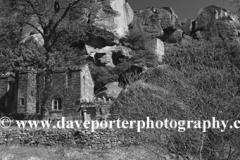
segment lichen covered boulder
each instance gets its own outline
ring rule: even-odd
[[[200,10],[196,19],[193,23],[193,32],[199,34],[194,36],[200,38],[201,36],[203,39],[210,40],[217,39],[219,38],[223,40],[233,40],[238,39],[238,38],[240,23],[237,16],[230,13],[230,12],[223,8],[217,6],[212,5],[205,7],[200,9]]]
[[[164,44],[160,39],[156,38],[150,38],[152,39],[148,39],[145,43],[145,48],[156,55],[158,59],[159,62],[162,62],[163,57],[165,54]]]
[[[118,98],[119,95],[123,89],[123,88],[119,86],[119,82],[111,82],[107,84],[103,87],[98,90],[96,95],[99,97],[104,96],[108,98],[114,99]]]
[[[134,13],[129,3],[124,0],[104,0],[106,1],[96,2],[92,1],[88,9],[84,8],[78,9],[80,8],[74,9],[72,10],[70,14],[70,19],[80,21],[78,22],[85,23],[90,23],[99,28],[104,29],[112,33],[119,38],[125,37],[129,30],[128,25],[133,21]]]
[[[146,33],[149,37],[159,38],[164,41],[167,41],[169,36],[170,35],[174,33],[174,34],[180,30],[181,30],[179,22],[178,17],[175,13],[172,8],[167,7],[159,8],[150,7],[136,12],[132,25],[134,29],[137,29],[141,31]],[[173,43],[180,41],[176,39]],[[176,36],[171,37],[175,38]]]
[[[22,36],[21,36],[22,38],[21,43],[23,43],[27,42],[32,41],[36,42],[38,45],[43,46],[44,44],[44,38],[43,38],[41,33],[40,32],[44,33],[43,32],[43,30],[40,24],[39,25],[39,20],[37,16],[35,15],[30,18],[29,22],[28,22],[29,24],[26,24],[22,27]],[[28,25],[30,24],[31,24],[32,25]],[[34,26],[36,27],[33,27]]]
[[[86,50],[89,56],[93,58],[94,61],[97,66],[106,66],[115,67],[115,65],[119,64],[121,58],[126,59],[127,59],[132,57],[132,50],[126,47],[122,46],[107,46],[103,48],[99,49],[92,47],[88,45],[86,45]]]

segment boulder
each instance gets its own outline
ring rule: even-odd
[[[120,38],[124,37],[128,32],[129,27],[128,29],[129,24],[133,21],[134,13],[129,3],[124,0],[109,0],[102,3],[101,8],[102,9],[98,10],[98,15],[92,20],[94,25],[105,28],[109,31],[115,34],[115,36],[119,37]],[[116,12],[116,15],[112,16],[108,16],[108,11],[105,10],[113,10],[113,12]]]
[[[240,23],[237,16],[233,15],[228,11],[227,10],[217,6],[211,5],[212,6],[208,6],[201,9],[200,10],[196,19],[193,23],[193,32],[199,34],[193,36],[198,37],[202,37],[203,39],[212,40],[217,38],[221,38],[223,40],[231,40],[238,39],[238,38]]]
[[[44,39],[40,33],[39,32],[39,31],[43,33],[43,29],[41,27],[39,23],[38,17],[36,16],[32,16],[29,21],[30,25],[27,24],[23,26],[22,31],[22,38],[21,43],[24,43],[30,40],[30,41],[33,40],[38,44],[41,46],[45,45],[44,44]],[[35,26],[36,28],[32,27]],[[34,26],[31,26],[32,25]]]
[[[118,97],[120,93],[123,89],[124,88],[119,87],[119,82],[112,82],[110,83],[109,83],[97,91],[97,92],[96,96],[101,97],[101,96],[105,96],[105,97],[114,99],[118,98]]]
[[[156,38],[152,38],[148,40],[147,40],[145,44],[145,48],[156,55],[157,55],[159,63],[160,62],[162,62],[162,59],[165,53],[164,46],[164,44],[160,39]]]
[[[181,29],[182,29],[184,34],[189,35],[191,34],[192,28],[192,20],[184,18],[186,19],[182,20],[181,25]]]
[[[119,86],[121,87],[125,87],[130,84],[138,80],[139,80],[141,74],[145,72],[147,69],[147,67],[145,65],[141,64],[135,64],[131,66],[127,69],[127,70],[120,74],[118,78]]]
[[[160,38],[165,34],[176,29],[178,21],[178,17],[177,16],[171,8],[165,7],[159,9],[157,8],[151,7],[143,10],[139,10],[135,15],[133,25],[134,28],[137,28],[142,31],[147,33],[150,36]]]
[[[165,34],[163,38],[161,39],[164,41],[168,43],[180,43],[182,41],[183,35],[183,31],[179,28],[171,32]]]
[[[39,46],[43,46],[44,44],[44,40],[41,34],[40,33],[36,34],[30,35],[24,38],[21,42],[22,43],[26,43],[32,41],[33,41],[39,45]]]
[[[133,21],[134,13],[129,3],[124,0],[107,0],[99,2],[95,1],[91,2],[91,4],[90,9],[73,9],[70,13],[70,19],[74,20],[78,20],[81,23],[90,23],[97,27],[108,31],[112,33],[119,38],[121,38],[125,36],[129,31],[129,27],[128,29],[129,24]]]
[[[93,58],[94,62],[99,66],[109,66],[114,67],[121,62],[120,59],[127,59],[132,57],[132,50],[126,47],[122,46],[107,46],[103,48],[99,49],[97,49],[88,45],[85,45],[86,49],[87,52],[89,56]]]

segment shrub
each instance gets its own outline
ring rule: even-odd
[[[144,33],[138,30],[132,29],[126,37],[120,40],[120,42],[127,44],[131,44],[128,46],[134,50],[145,50],[145,42],[147,39],[147,35]]]
[[[240,75],[239,70],[233,62],[234,56],[238,56],[238,45],[233,43],[225,42],[208,43],[206,42],[194,42],[194,44],[182,45],[175,44],[167,47],[166,54],[164,58],[165,66],[161,66],[152,69],[147,72],[142,80],[131,85],[127,92],[122,92],[117,101],[112,106],[111,111],[113,119],[117,118],[133,120],[145,120],[147,116],[154,120],[162,120],[166,118],[178,120],[210,120],[214,117],[219,120],[229,120],[229,123],[239,119],[240,107],[240,98],[237,93],[239,89],[238,83]],[[215,160],[225,158],[233,160],[239,158],[239,140],[240,136],[238,131],[228,129],[224,132],[214,129],[208,129],[206,133],[198,129],[190,129],[182,133],[174,129],[169,130],[165,129],[158,130],[154,129],[152,130],[147,130],[141,133],[135,133],[142,135],[142,143],[150,142],[158,147],[167,149],[171,153],[183,159],[190,159],[193,157],[198,157],[198,159],[208,159]]]

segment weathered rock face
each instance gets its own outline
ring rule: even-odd
[[[102,96],[100,95],[110,98],[115,99],[119,96],[120,92],[124,89],[120,87],[119,86],[119,82],[113,82],[109,83],[102,88],[101,88],[97,94],[97,96]]]
[[[91,10],[85,9],[77,10],[73,10],[70,14],[70,19],[76,20],[77,19],[81,22],[93,23],[96,26],[102,29],[104,29],[112,33],[119,38],[123,37],[127,34],[129,30],[128,25],[133,21],[134,13],[129,3],[124,0],[104,0],[106,1],[96,2],[92,2]]]
[[[120,38],[125,36],[128,32],[128,25],[133,21],[134,13],[128,2],[127,2],[124,0],[109,0],[102,3],[101,8],[102,9],[98,10],[97,17],[94,17],[93,21],[96,26],[103,27],[103,26],[109,31],[113,33],[118,37]],[[117,13],[117,15],[113,16],[108,16],[105,10],[107,9],[111,10],[111,9]]]
[[[38,44],[41,46],[45,45],[44,44],[44,40],[42,36],[39,32],[39,31],[43,32],[43,30],[40,25],[38,21],[38,20],[37,16],[33,16],[30,20],[29,23],[36,27],[38,29],[36,29],[33,27],[27,24],[24,27],[23,25],[22,32],[22,39],[21,43],[25,43],[25,42],[33,40]]]
[[[179,43],[182,41],[183,35],[183,31],[181,29],[177,29],[171,32],[166,33],[162,38],[162,40],[168,43]]]
[[[154,39],[150,39],[146,41],[145,48],[156,55],[157,55],[159,63],[160,62],[162,62],[162,59],[165,53],[164,46],[164,44],[161,40],[157,38],[152,38]]]
[[[115,65],[119,64],[121,58],[126,59],[131,58],[132,54],[132,50],[126,47],[122,46],[107,46],[103,48],[99,49],[94,48],[90,46],[86,45],[86,49],[89,56],[93,58],[94,62],[99,66],[108,66],[115,67]]]
[[[227,39],[231,40],[238,39],[238,38],[240,23],[237,16],[232,15],[231,13],[224,9],[213,5],[200,9],[200,10],[196,19],[193,23],[193,29],[192,27],[193,32],[197,33],[198,34],[193,36],[209,40],[217,38],[221,38],[223,40],[227,40]]]
[[[133,28],[137,28],[142,31],[145,32],[151,37],[161,38],[164,37],[170,33],[174,33],[174,32],[178,27],[178,18],[177,16],[171,8],[165,7],[159,9],[157,8],[151,7],[153,8],[149,8],[142,10],[138,11],[135,15],[133,24]]]
[[[182,29],[184,34],[189,35],[191,34],[192,28],[192,20],[184,18],[186,19],[182,20],[181,25],[181,29]]]

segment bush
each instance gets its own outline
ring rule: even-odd
[[[238,83],[240,76],[239,70],[233,62],[234,56],[238,56],[239,46],[233,43],[225,42],[217,42],[212,44],[205,42],[194,42],[193,44],[183,45],[176,44],[167,46],[166,54],[164,58],[165,66],[160,66],[147,72],[142,80],[133,84],[126,92],[122,92],[117,101],[112,106],[111,111],[113,119],[118,118],[132,120],[145,120],[147,116],[154,120],[162,120],[166,118],[178,120],[210,120],[214,117],[219,120],[229,120],[229,123],[239,119],[240,107],[240,98],[238,94],[239,87]],[[205,134],[199,129],[190,129],[182,133],[179,132],[175,129],[170,130],[164,129],[159,130],[155,129],[140,133],[143,143],[150,142],[158,147],[165,148],[171,153],[183,159],[189,159],[193,157],[197,157],[201,159],[208,159],[215,160],[225,158],[233,160],[239,158],[239,152],[240,136],[238,131],[228,129],[224,132],[214,129],[208,129]]]
[[[132,29],[126,37],[120,40],[120,42],[127,44],[129,44],[129,47],[134,50],[145,50],[145,42],[147,39],[147,35],[144,33],[138,30],[134,30]]]

